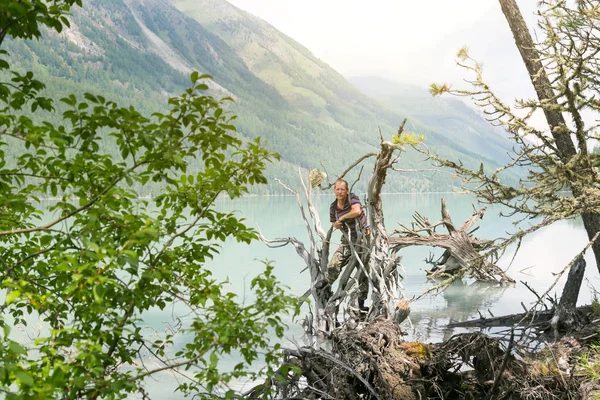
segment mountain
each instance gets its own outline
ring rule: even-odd
[[[229,109],[238,116],[235,123],[241,136],[250,139],[259,136],[267,140],[270,147],[281,154],[283,160],[270,167],[269,175],[293,183],[297,182],[297,167],[310,168],[325,166],[330,175],[336,175],[361,155],[375,150],[379,141],[379,129],[387,139],[393,134],[404,117],[409,117],[409,126],[426,135],[428,147],[446,157],[460,159],[468,165],[479,165],[480,161],[491,164],[504,153],[509,143],[496,140],[496,136],[481,128],[482,119],[470,109],[449,105],[442,114],[428,115],[426,109],[369,97],[305,48],[263,21],[221,0],[86,0],[83,9],[73,9],[72,27],[61,34],[47,32],[42,41],[6,41],[12,68],[32,71],[48,85],[47,96],[59,98],[68,93],[81,95],[85,92],[99,93],[124,105],[131,104],[146,112],[164,109],[168,97],[179,93],[187,86],[189,73],[194,69],[215,77],[208,93],[218,97],[229,96],[235,99]],[[429,175],[397,173],[387,181],[387,191],[425,191],[448,190],[455,184],[444,174]],[[417,153],[410,150],[401,157],[400,168],[427,167]],[[452,120],[452,132],[465,131],[460,142],[446,130],[444,118]],[[275,193],[283,191],[275,182],[263,190]],[[478,143],[488,143],[481,151]],[[448,112],[460,114],[448,118]]]
[[[352,86],[345,78],[315,56],[307,49],[267,23],[252,15],[239,9],[223,0],[172,0],[173,4],[185,14],[192,17],[231,46],[256,76],[274,88],[296,109],[316,120],[337,129],[338,134],[351,133],[376,144],[376,130],[373,121],[396,126],[399,116],[384,109]]]
[[[405,116],[409,119],[408,127],[427,136],[427,142],[431,149],[450,157],[457,156],[468,164],[473,159],[494,165],[507,161],[506,151],[511,147],[501,130],[495,129],[477,113],[457,100],[434,98],[423,89],[409,85],[404,85],[379,78],[357,78],[350,82],[316,57],[308,50],[267,23],[223,0],[171,0],[174,5],[187,15],[192,17],[231,45],[244,60],[253,73],[272,86],[297,109],[308,110],[314,118],[325,123],[332,123],[371,144],[377,136],[377,127],[386,128],[385,132],[393,132]],[[356,88],[364,93],[357,93]]]
[[[379,77],[350,77],[349,81],[361,91],[396,111],[420,122],[423,126],[423,131],[443,132],[445,137],[457,145],[490,160],[494,160],[498,162],[508,162],[506,153],[510,148],[506,138],[506,133],[502,128],[494,126],[484,119],[478,111],[471,108],[462,101],[451,97],[433,97],[427,90],[413,85],[403,84]]]

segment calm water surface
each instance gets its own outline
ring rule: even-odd
[[[460,331],[446,328],[447,323],[477,318],[479,313],[498,315],[523,312],[521,303],[528,306],[537,299],[521,282],[526,282],[541,295],[555,280],[553,273],[559,272],[587,244],[587,238],[580,220],[558,222],[527,237],[513,262],[509,267],[513,253],[508,252],[498,264],[518,283],[513,287],[497,288],[470,282],[458,282],[441,294],[434,296],[430,295],[411,303],[411,318],[402,325],[408,334],[406,339],[433,342],[441,341]],[[305,266],[292,247],[272,249],[259,242],[248,245],[226,242],[221,253],[209,266],[216,277],[229,280],[229,289],[238,294],[243,301],[252,301],[248,282],[264,269],[263,260],[273,261],[276,275],[282,283],[288,286],[291,294],[301,295],[309,288],[310,278],[308,272],[299,273]],[[219,202],[220,210],[235,210],[246,219],[247,224],[259,228],[268,239],[293,236],[307,244],[308,238],[295,197],[252,197],[233,201],[224,200]],[[440,199],[445,198],[454,223],[460,225],[473,214],[474,199],[468,195],[454,194],[391,194],[383,196],[386,228],[390,231],[398,227],[398,222],[409,225],[416,210],[433,222],[440,219]],[[417,297],[433,285],[425,277],[425,270],[431,267],[423,261],[433,252],[437,258],[442,253],[441,249],[415,247],[403,250],[403,294],[410,298]],[[515,229],[510,220],[499,217],[500,207],[489,207],[476,233],[479,238],[488,239],[503,237]],[[586,255],[588,266],[579,304],[589,303],[593,286],[600,288],[597,270],[591,253]],[[180,398],[171,392],[176,383],[172,375],[165,374],[159,381],[148,382],[150,393],[156,393],[161,398]],[[318,196],[313,200],[320,213],[324,229],[328,228],[328,207],[334,196]],[[306,343],[298,323],[291,321],[285,338],[292,343]],[[147,314],[146,321],[158,331],[168,317],[159,311]],[[552,290],[551,295],[560,295],[564,279]],[[224,367],[235,364],[238,360],[234,357],[224,361]],[[339,236],[335,236],[334,241],[339,242]]]
[[[498,315],[523,312],[521,303],[528,306],[537,299],[521,282],[526,282],[541,295],[554,281],[553,273],[559,272],[587,244],[587,238],[580,220],[558,222],[527,237],[511,266],[512,253],[508,252],[498,264],[517,282],[513,287],[497,288],[470,282],[458,282],[441,294],[435,296],[429,295],[412,302],[410,319],[402,324],[408,339],[429,342],[441,341],[460,331],[446,328],[447,323],[477,318],[480,313]],[[221,254],[207,265],[216,278],[229,281],[227,289],[239,295],[240,301],[253,301],[249,287],[251,279],[264,270],[264,260],[273,262],[275,274],[293,295],[302,295],[310,285],[309,272],[299,273],[306,266],[291,246],[272,250],[260,241],[248,245],[229,241],[224,244]],[[308,245],[308,237],[295,197],[251,197],[239,200],[220,200],[217,207],[222,211],[235,211],[245,218],[248,225],[260,229],[266,238],[295,237]],[[433,222],[440,220],[440,199],[445,198],[454,223],[459,226],[473,214],[473,198],[467,195],[455,194],[391,194],[383,196],[386,228],[390,232],[399,227],[398,223],[409,225],[415,210]],[[423,261],[433,253],[437,258],[443,250],[423,247],[414,247],[403,250],[403,294],[409,298],[416,298],[433,285],[425,277],[425,270],[431,267]],[[499,218],[500,207],[489,207],[475,235],[483,239],[503,237],[515,229],[510,220]],[[171,327],[173,316],[181,316],[185,325],[186,309],[176,306],[166,310],[151,310],[144,315],[148,335],[163,336]],[[177,375],[166,372],[147,380],[147,389],[152,398],[169,399],[182,399],[181,394],[172,392],[182,378]],[[600,288],[598,273],[591,253],[586,255],[587,264],[586,279],[579,300],[580,304],[589,303],[593,292],[592,287]],[[328,215],[330,201],[334,200],[333,195],[316,196],[314,201],[322,219],[324,230],[329,228]],[[286,338],[287,344],[298,343],[303,344],[307,342],[298,323],[290,320]],[[222,361],[222,368],[233,367],[238,361],[237,355]],[[182,346],[190,340],[190,336],[180,335],[175,345]],[[561,281],[551,293],[559,295],[563,285]],[[335,246],[340,239],[338,232],[333,238]]]

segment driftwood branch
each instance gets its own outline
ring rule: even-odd
[[[283,247],[291,243],[295,248],[297,253],[304,261],[308,265],[314,264],[315,260],[313,256],[307,251],[303,243],[293,237],[272,239],[270,240],[265,238],[262,234],[259,228],[259,239],[269,247],[272,248],[276,248]]]
[[[307,230],[310,243],[306,245],[292,237],[268,240],[260,233],[260,239],[270,247],[293,246],[306,265],[305,269],[310,271],[310,296],[315,300],[310,304],[314,308],[311,321],[311,331],[328,334],[333,331],[339,310],[343,307],[344,315],[349,315],[357,321],[361,319],[371,321],[380,317],[391,318],[398,323],[407,317],[409,311],[408,302],[402,299],[399,292],[401,277],[399,271],[401,257],[397,252],[390,248],[388,235],[384,223],[381,196],[381,191],[388,171],[398,160],[398,151],[403,149],[400,145],[385,141],[382,136],[379,153],[370,153],[358,159],[339,175],[341,179],[367,158],[375,157],[373,172],[369,182],[364,208],[370,220],[370,237],[367,231],[363,231],[358,242],[348,241],[351,252],[350,260],[343,268],[335,291],[325,279],[330,253],[330,248],[333,226],[326,232],[321,226],[321,220],[312,201],[312,187],[318,184],[317,179],[308,186],[300,173],[300,181],[305,199],[301,199],[299,193],[278,180],[279,184],[295,196],[301,213],[302,220]],[[360,314],[359,309],[356,305],[358,282],[361,275],[365,275],[369,283],[369,290],[372,294],[372,302],[370,310],[366,317]],[[332,188],[333,184],[319,185],[320,189]],[[398,130],[402,133],[403,124]]]
[[[488,399],[489,400],[493,399],[494,394],[498,388],[503,376],[503,374],[506,369],[508,362],[511,357],[511,353],[514,345],[514,340],[515,332],[514,327],[511,331],[510,339],[504,354],[500,368],[497,372],[494,381],[493,385],[489,392]]]
[[[380,145],[381,149],[376,158],[372,175],[368,185],[368,200],[367,204],[369,219],[372,235],[373,246],[370,256],[370,272],[373,283],[373,304],[367,318],[371,321],[379,317],[392,318],[397,321],[401,318],[394,314],[397,309],[396,304],[399,299],[399,275],[396,268],[400,261],[396,251],[392,251],[390,247],[390,239],[385,227],[381,193],[388,171],[393,165],[394,152],[403,150],[402,146],[385,141],[381,135]],[[398,128],[398,136],[402,133],[406,118]],[[386,271],[390,272],[386,277]],[[397,271],[393,275],[391,271]]]
[[[465,327],[478,327],[482,328],[519,326],[524,327],[539,327],[542,329],[550,328],[550,323],[554,315],[554,309],[534,312],[526,308],[526,312],[487,318],[486,317],[465,321],[447,324],[448,328]],[[592,313],[591,306],[582,306],[577,308],[576,307],[576,312],[582,314]]]
[[[321,223],[319,215],[312,201],[312,194],[310,185],[306,185],[302,176],[301,169],[298,169],[300,181],[302,185],[307,203],[310,216],[314,222],[313,227],[322,241],[325,241],[326,235],[324,231],[321,226]]]
[[[310,242],[310,254],[311,258],[315,259],[315,250],[316,244],[312,229],[311,230],[310,224],[306,216],[302,202],[300,197],[298,193],[287,186],[277,178],[275,180],[288,191],[295,195],[298,206],[301,212],[303,222],[307,230]],[[302,182],[303,186],[305,184]]]
[[[358,159],[342,172],[336,179],[342,179],[353,169],[363,161],[371,157],[376,157],[378,153],[368,153]],[[332,188],[335,184],[335,180],[334,182],[331,182],[326,185],[321,184],[319,187],[322,190],[328,190]]]
[[[295,247],[297,253],[302,259],[306,266],[303,270],[308,269],[310,274],[310,294],[314,300],[311,305],[315,308],[312,314],[316,316],[313,320],[314,325],[308,326],[307,329],[312,332],[329,332],[333,325],[333,321],[332,316],[326,313],[327,305],[331,289],[326,285],[324,285],[325,279],[324,274],[329,256],[329,245],[332,229],[326,234],[322,228],[319,216],[312,202],[310,189],[307,188],[301,176],[301,183],[304,188],[304,192],[307,197],[308,211],[308,216],[305,211],[302,200],[297,192],[289,187],[279,180],[276,181],[288,191],[295,195],[303,222],[307,230],[310,243],[310,250],[307,250],[304,244],[294,237],[274,239],[270,240],[264,237],[259,229],[259,237],[267,246],[274,247],[280,247],[291,244]],[[313,233],[313,228],[316,233]]]
[[[513,279],[509,277],[498,267],[487,260],[484,256],[479,253],[480,249],[485,247],[488,242],[477,239],[472,233],[473,225],[483,218],[486,208],[476,210],[473,214],[459,229],[455,227],[444,199],[441,199],[441,212],[442,218],[439,222],[431,223],[427,218],[416,212],[413,217],[414,221],[412,229],[401,225],[402,230],[397,230],[393,233],[397,235],[389,239],[389,245],[398,250],[410,246],[421,246],[440,247],[446,249],[441,259],[427,275],[432,278],[444,278],[450,275],[468,275],[478,280],[503,284],[514,283]],[[444,226],[448,233],[444,234],[435,232],[437,226]]]

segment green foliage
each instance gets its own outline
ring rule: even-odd
[[[422,134],[418,135],[414,133],[410,132],[406,132],[399,135],[393,135],[392,139],[393,143],[403,145],[408,145],[415,146],[423,143],[425,139],[425,135]]]
[[[600,378],[600,345],[596,344],[592,344],[589,348],[587,352],[583,353],[578,359],[576,366],[577,374],[584,377],[586,381],[590,382],[596,380]]]
[[[285,331],[282,315],[293,311],[295,302],[277,282],[268,263],[265,272],[251,281],[256,300],[255,304],[244,304],[204,267],[227,238],[248,243],[258,235],[233,214],[215,210],[214,203],[220,194],[235,198],[247,193],[251,186],[266,183],[265,167],[279,156],[264,149],[259,138],[247,143],[238,138],[231,114],[224,107],[226,103],[202,94],[209,76],[191,73],[191,85],[181,95],[168,99],[168,111],[144,115],[132,107],[122,107],[103,96],[85,93],[82,99],[70,93],[58,103],[42,95],[45,86],[30,72],[10,71],[6,52],[1,52],[0,68],[12,77],[0,86],[0,285],[7,293],[0,322],[3,329],[0,339],[0,386],[6,399],[89,398],[123,398],[136,391],[143,393],[143,378],[167,369],[177,370],[191,378],[178,389],[191,394],[219,392],[230,379],[256,378],[262,371],[250,371],[249,366],[261,356],[266,363],[265,374],[275,376],[273,368],[279,361],[279,345],[270,348],[266,334],[271,331],[280,339]],[[39,37],[38,23],[57,28],[72,1],[47,3],[11,1],[2,5],[6,10],[24,4],[35,8],[34,19],[0,20],[0,28],[14,37]],[[143,313],[152,309],[164,310],[177,304],[192,316],[189,325],[155,338],[144,333]],[[134,187],[151,182],[161,185],[163,191],[152,200],[141,199]],[[219,358],[238,351],[242,361],[231,371],[220,371]],[[14,326],[40,323],[37,338],[29,340],[18,335]],[[64,110],[57,124],[24,115],[42,111],[52,116],[59,107]],[[145,368],[147,353],[163,365],[153,370]],[[175,342],[185,333],[189,339],[183,347]],[[56,199],[47,206],[43,199],[51,196]],[[192,162],[200,168],[190,171]]]
[[[41,34],[40,27],[46,26],[55,30],[60,33],[64,27],[70,27],[69,21],[65,16],[70,10],[71,6],[75,4],[81,6],[81,0],[29,0],[25,1],[3,1],[0,5],[0,44],[7,35],[16,38],[23,38],[28,39],[35,38],[39,38]]]

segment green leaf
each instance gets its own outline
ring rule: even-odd
[[[15,301],[16,299],[20,297],[21,293],[19,290],[12,290],[6,297],[6,304],[9,305]]]
[[[295,365],[290,365],[290,370],[296,375],[301,375],[302,373],[302,369],[299,367]]]
[[[57,386],[58,386],[62,385],[65,380],[65,375],[63,370],[61,367],[57,367],[54,372],[52,376],[52,383]]]
[[[15,374],[16,378],[24,385],[26,386],[33,387],[34,385],[34,380],[32,376],[28,373],[25,371],[16,371]]]
[[[103,284],[98,284],[93,286],[93,296],[96,303],[100,303],[103,301],[106,290]]]
[[[9,351],[15,354],[19,354],[23,355],[27,354],[27,350],[24,347],[13,341],[10,341],[9,344]]]
[[[214,351],[210,356],[210,366],[211,368],[215,368],[217,365],[219,360],[217,355]]]

